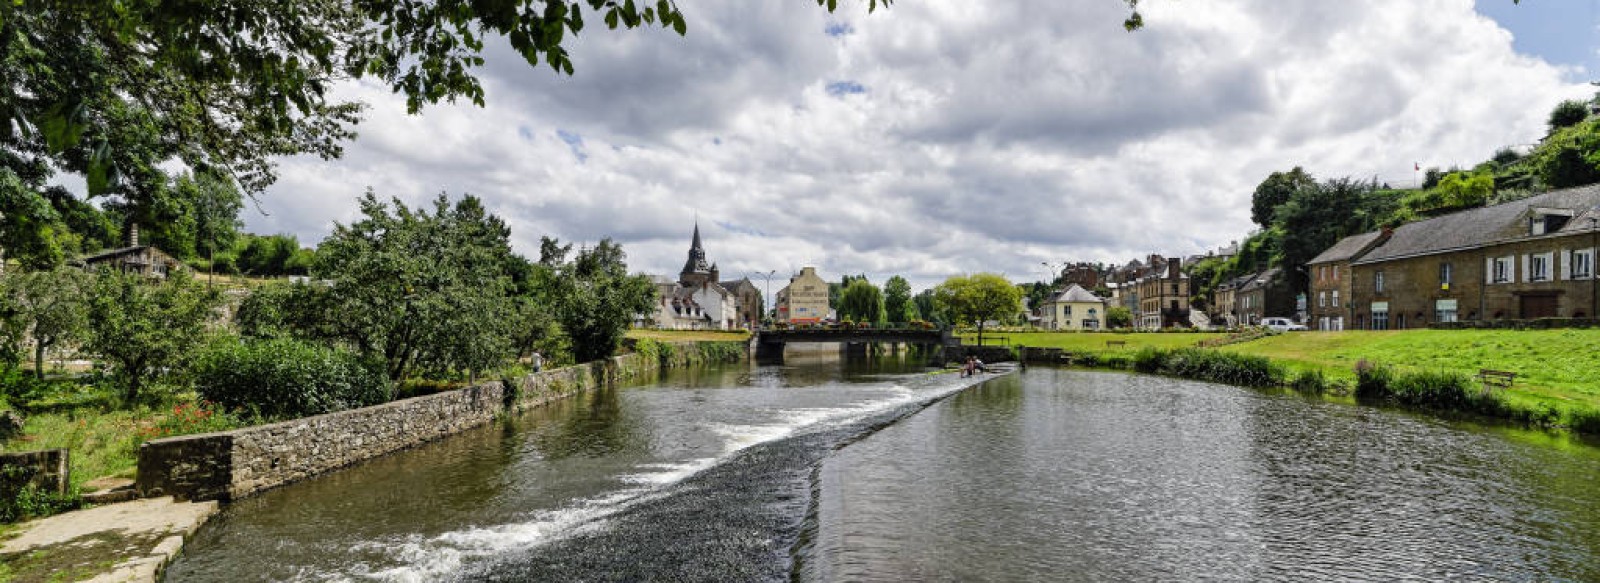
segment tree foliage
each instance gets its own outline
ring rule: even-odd
[[[1289,200],[1296,191],[1315,185],[1315,179],[1298,166],[1286,172],[1273,172],[1257,186],[1252,197],[1251,220],[1264,228],[1270,227],[1274,221],[1276,209]]]
[[[1547,124],[1550,132],[1553,133],[1558,130],[1576,125],[1584,121],[1588,116],[1590,106],[1587,102],[1579,100],[1566,100],[1559,103],[1550,113]]]
[[[837,310],[840,318],[859,322],[882,323],[886,321],[885,299],[883,294],[879,288],[862,277],[851,281],[841,294]]]
[[[980,345],[986,321],[1012,318],[1020,309],[1021,291],[1002,276],[990,273],[980,273],[967,276],[952,276],[933,289],[933,299],[955,324],[975,325],[978,329],[978,338]]]
[[[174,270],[165,280],[154,284],[141,275],[102,271],[94,279],[88,307],[89,335],[84,348],[113,362],[125,388],[124,403],[136,403],[146,379],[159,370],[180,368],[203,337],[205,326],[220,303],[220,295],[193,280],[186,270]]]
[[[572,343],[573,356],[579,361],[597,360],[613,355],[633,317],[654,307],[656,290],[646,275],[628,275],[624,251],[607,237],[592,249],[581,250],[572,262],[559,264],[554,271],[552,295],[557,319]]]
[[[510,353],[508,323],[512,310],[509,275],[505,267],[512,259],[508,229],[499,218],[487,213],[477,198],[468,195],[453,204],[442,194],[434,200],[432,212],[425,208],[407,208],[399,199],[386,204],[369,191],[360,201],[363,218],[348,225],[336,225],[333,233],[318,247],[314,276],[329,282],[316,305],[329,317],[322,329],[335,338],[351,343],[364,357],[382,360],[389,378],[399,380],[419,366],[435,371],[478,370],[494,364]]]
[[[59,267],[53,270],[23,273],[8,276],[5,292],[14,311],[5,318],[7,324],[19,326],[33,341],[35,373],[42,380],[44,372],[43,361],[47,350],[65,343],[71,343],[83,338],[88,329],[88,296],[91,278],[81,270],[69,267]]]
[[[922,319],[912,298],[911,287],[908,281],[902,277],[897,275],[891,277],[887,280],[883,289],[885,316],[886,320],[894,322],[910,322]]]
[[[87,176],[91,196],[146,182],[145,171],[166,160],[234,177],[248,192],[260,192],[275,179],[271,157],[303,154],[332,158],[342,154],[342,142],[351,139],[362,106],[333,97],[332,86],[349,79],[369,79],[404,95],[413,114],[428,104],[463,99],[482,105],[485,91],[474,70],[485,65],[485,44],[502,39],[529,64],[571,74],[575,68],[566,45],[595,18],[610,29],[658,26],[685,35],[688,23],[674,1],[546,0],[412,2],[407,0],[194,2],[98,0],[31,0],[0,3],[0,67],[6,80],[0,91],[0,149],[51,159],[67,171]],[[870,11],[889,0],[867,0]],[[817,0],[832,11],[837,0]]]

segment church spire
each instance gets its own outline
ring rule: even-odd
[[[712,276],[712,270],[707,261],[705,252],[702,246],[700,234],[697,221],[696,221],[691,245],[686,262],[680,276],[680,281],[687,285],[693,281],[702,281]]]

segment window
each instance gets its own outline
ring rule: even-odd
[[[1072,315],[1072,305],[1067,305],[1063,307],[1063,313],[1065,317],[1070,318]]]
[[[1333,290],[1331,300],[1334,307],[1339,307],[1342,305],[1340,303],[1339,290]]]
[[[1372,315],[1371,326],[1372,330],[1388,330],[1388,306],[1387,302],[1375,302],[1371,304]]]
[[[1546,281],[1550,279],[1550,256],[1546,254],[1528,256],[1529,264],[1529,281]]]
[[[1327,307],[1327,292],[1318,292],[1318,304],[1319,308],[1323,308]]]
[[[1436,301],[1436,321],[1442,323],[1457,322],[1457,300],[1453,299],[1440,299]]]
[[[1510,281],[1512,257],[1501,257],[1492,259],[1491,271],[1493,283],[1506,283]]]
[[[1449,289],[1449,287],[1453,282],[1453,264],[1446,262],[1440,264],[1439,273],[1439,278],[1441,289]]]
[[[1374,281],[1375,293],[1382,294],[1385,290],[1385,276],[1384,272],[1380,270],[1375,272]]]
[[[1593,271],[1593,250],[1573,250],[1570,255],[1568,261],[1569,276],[1568,279],[1588,279],[1592,277]]]

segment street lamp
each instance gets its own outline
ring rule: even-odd
[[[776,274],[776,270],[771,270],[765,274],[757,273],[753,275],[763,277],[765,281],[765,294],[763,297],[763,313],[775,308],[768,303],[770,300],[770,279]],[[761,314],[764,320],[766,317],[766,313]],[[746,278],[751,276],[747,273]]]

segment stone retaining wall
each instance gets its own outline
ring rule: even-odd
[[[40,491],[62,494],[67,492],[69,480],[69,452],[66,448],[25,452],[0,454],[0,497],[15,498],[17,494],[31,484]]]
[[[515,413],[611,383],[657,374],[663,365],[636,353],[596,362],[536,373],[511,381],[493,381],[458,390],[427,395],[369,407],[217,433],[172,437],[146,442],[140,447],[136,487],[143,496],[173,495],[181,500],[232,500],[451,435],[487,423],[502,413]]]

